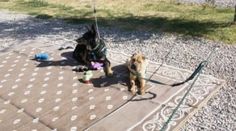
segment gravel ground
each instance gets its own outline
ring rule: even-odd
[[[138,32],[126,32],[112,28],[100,28],[100,32],[111,49],[117,51],[121,51],[125,53],[131,54],[136,51],[141,51],[151,60],[161,62],[172,47],[172,51],[166,61],[166,64],[185,69],[194,70],[198,63],[206,58],[206,57],[212,50],[217,45],[219,48],[210,59],[210,62],[204,73],[215,76],[215,77],[225,79],[227,83],[209,102],[192,117],[182,129],[183,130],[193,131],[198,130],[213,130],[232,131],[236,130],[236,78],[236,45],[228,45],[199,38],[189,38],[162,33]],[[86,31],[83,25],[68,25],[62,21],[54,20],[45,21],[33,18],[34,17],[21,14],[16,14],[5,11],[0,11],[0,52],[6,52],[20,46],[30,45],[57,48],[61,46],[74,44],[70,41],[80,36],[84,32]]]
[[[197,4],[212,3],[210,2],[215,1],[214,5],[218,6],[219,7],[234,7],[236,4],[236,0],[176,0],[177,2],[182,3],[192,3]]]

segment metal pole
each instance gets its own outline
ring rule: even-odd
[[[234,21],[232,22],[236,23],[236,5],[235,3],[235,7],[234,16]]]

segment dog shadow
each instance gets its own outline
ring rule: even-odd
[[[61,53],[61,56],[65,58],[66,59],[56,60],[47,60],[45,61],[33,59],[34,60],[39,61],[37,62],[41,62],[36,66],[38,67],[42,67],[57,66],[61,66],[59,67],[64,66],[73,66],[71,67],[75,66],[82,65],[82,64],[76,61],[73,57],[73,51],[68,51],[70,52],[65,52]]]
[[[122,65],[117,65],[112,67],[113,72],[113,76],[109,77],[102,76],[97,78],[93,78],[91,81],[94,87],[99,88],[101,88],[111,86],[115,87],[124,86],[128,88],[129,86],[129,74],[128,70],[126,66],[121,64]]]
[[[97,78],[90,79],[94,87],[99,88],[106,87],[114,85],[122,85],[128,87],[126,88],[130,87],[129,84],[129,74],[128,69],[124,64],[120,64],[112,67],[113,75],[114,76],[108,77],[104,77],[106,76],[102,75]],[[58,60],[50,60],[44,61],[36,60],[40,63],[36,66],[39,67],[43,67],[56,66],[60,67],[67,66],[74,66],[83,65],[83,64],[76,61],[73,57],[73,51],[69,51],[67,52],[63,52],[62,51],[61,56],[65,58],[66,59]],[[31,59],[34,60],[36,59]]]

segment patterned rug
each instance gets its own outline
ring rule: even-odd
[[[36,131],[42,130],[43,131],[51,130],[64,131],[68,130],[75,131],[87,130],[92,131],[103,131],[146,130],[151,131],[160,129],[168,118],[190,85],[192,81],[182,85],[174,87],[160,84],[165,83],[170,84],[185,80],[192,72],[187,70],[181,69],[166,65],[162,65],[147,84],[148,92],[142,96],[137,96],[130,101],[128,101],[132,96],[128,89],[128,72],[124,64],[129,55],[111,51],[110,50],[108,56],[112,63],[114,76],[109,78],[104,76],[103,70],[93,71],[92,85],[83,84],[78,80],[83,77],[83,73],[73,71],[78,63],[71,58],[72,50],[61,51],[57,51],[49,53],[50,60],[44,62],[40,62],[33,60],[34,54],[46,52],[36,48],[28,47],[26,48],[17,50],[0,56],[0,121],[0,130],[9,131],[15,130],[20,131],[25,131],[29,130]],[[177,129],[200,108],[220,89],[224,81],[208,75],[200,75],[200,76],[189,95],[168,125],[167,130]],[[147,70],[147,79],[161,64],[150,61]]]

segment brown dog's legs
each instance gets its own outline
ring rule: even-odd
[[[145,80],[141,78],[139,81],[140,81],[140,91],[141,95],[144,95],[145,93],[145,85],[146,81]]]
[[[131,87],[130,90],[134,96],[135,93],[136,95],[136,88],[135,85],[136,87],[135,82],[135,78],[136,80],[135,76],[134,76],[130,74],[130,83]]]

